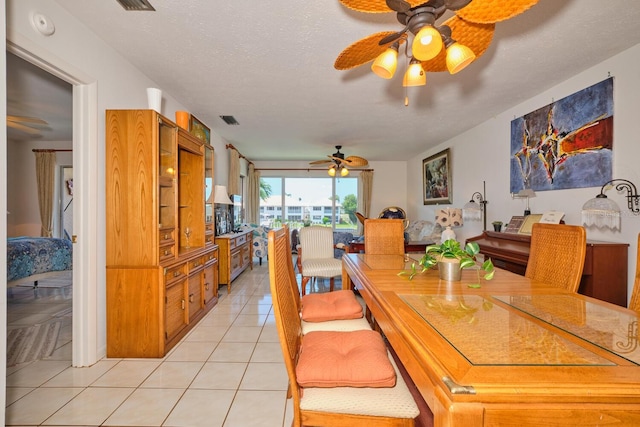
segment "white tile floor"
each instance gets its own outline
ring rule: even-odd
[[[220,301],[195,328],[163,359],[104,359],[88,368],[71,368],[70,319],[60,336],[61,345],[50,358],[7,369],[6,425],[15,426],[39,425],[90,426],[253,426],[291,426],[291,407],[286,398],[287,378],[272,312],[267,262],[260,267],[256,261],[253,271],[247,270],[233,282],[231,293],[227,294],[226,287],[220,287]],[[44,306],[51,305],[44,311],[56,314],[70,305],[70,296],[41,289],[37,298],[30,289],[20,298],[9,298],[9,325],[36,319]]]

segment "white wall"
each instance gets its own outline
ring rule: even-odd
[[[396,161],[373,161],[369,163],[368,169],[374,169],[374,175],[373,184],[374,192],[371,203],[371,216],[377,217],[380,211],[389,206],[397,206],[406,210],[407,206],[407,183],[406,162]],[[282,169],[302,169],[299,171],[260,171],[262,177],[273,176],[306,177],[316,176],[327,177],[326,171],[322,170],[314,171],[310,173],[306,170],[310,167],[308,162],[293,161],[254,161],[255,169],[265,168]],[[250,159],[249,153],[242,153],[247,155]]]
[[[464,133],[455,137],[409,161],[408,199],[411,206],[410,215],[425,219],[433,219],[434,206],[423,206],[421,202],[422,180],[422,159],[449,147],[451,151],[453,198],[453,207],[462,207],[476,190],[482,192],[482,181],[486,181],[486,194],[488,214],[488,228],[493,220],[507,221],[514,215],[522,215],[526,203],[522,200],[512,200],[509,192],[510,122],[514,119],[601,81],[610,75],[614,77],[614,123],[613,178],[624,178],[640,186],[640,145],[638,141],[638,100],[640,96],[640,44],[595,66]],[[565,212],[565,223],[570,224],[581,224],[581,205],[599,193],[600,187],[538,192],[536,197],[530,200],[531,212],[538,213],[553,210]],[[629,243],[628,289],[630,294],[633,286],[638,235],[640,231],[640,216],[632,215],[627,209],[626,198],[612,189],[607,192],[607,196],[617,202],[622,211],[622,231],[587,229],[587,238],[593,240]],[[460,241],[482,232],[482,222],[467,222],[464,226],[456,231]]]

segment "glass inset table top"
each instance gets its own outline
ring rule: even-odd
[[[526,313],[626,359],[636,364],[640,364],[640,348],[638,348],[638,316],[630,311],[622,311],[613,309],[608,306],[590,302],[573,295],[531,295],[527,296],[496,296],[495,298]]]
[[[398,296],[405,302],[473,365],[550,366],[616,366],[614,363],[556,334],[554,328],[542,326],[524,316],[517,310],[510,310],[478,295],[404,294]]]

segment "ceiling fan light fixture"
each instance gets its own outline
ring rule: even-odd
[[[443,45],[442,37],[439,31],[431,25],[426,25],[422,28],[421,28],[415,36],[412,45],[412,51],[413,57],[423,61],[427,61],[435,58],[442,49]]]
[[[346,167],[342,167],[340,170],[340,175],[343,177],[347,177],[345,176],[349,175],[349,171]]]
[[[371,67],[372,71],[378,76],[385,79],[391,79],[395,73],[397,66],[397,59],[398,55],[399,43],[395,41],[392,45],[376,58]]]
[[[331,166],[328,170],[327,172],[329,176],[334,177],[335,177],[336,173],[336,169],[335,166]]]
[[[403,83],[403,87],[422,86],[426,85],[426,74],[422,67],[421,62],[416,59],[412,59],[408,68],[404,76]]]
[[[471,49],[457,42],[455,42],[447,47],[446,63],[448,71],[452,74],[456,74],[465,68],[475,60],[476,56]]]

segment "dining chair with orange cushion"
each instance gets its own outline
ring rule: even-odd
[[[364,237],[365,253],[369,255],[404,255],[405,250],[404,241],[404,234],[405,222],[401,219],[367,219],[365,222]]]
[[[581,281],[586,251],[586,233],[584,227],[561,224],[555,224],[535,223],[532,228],[530,251],[525,277],[565,289],[571,292],[577,292]]]
[[[364,330],[344,332],[328,331],[314,331],[303,335],[297,300],[298,290],[289,283],[293,264],[283,261],[278,255],[290,249],[285,233],[279,237],[281,230],[270,230],[268,239],[270,287],[276,326],[290,385],[289,391],[293,402],[293,426],[311,425],[316,426],[320,425],[414,426],[414,420],[419,414],[419,410],[393,359],[388,352],[380,334],[371,330]]]
[[[283,228],[274,232],[274,245],[275,261],[281,270],[281,280],[288,282],[293,290],[297,308],[302,320],[302,333],[320,330],[345,331],[371,329],[369,323],[364,317],[361,303],[356,298],[352,290],[340,290],[332,292],[306,294],[301,299],[294,271],[292,258],[286,248],[290,246],[289,239],[288,227],[283,225]]]
[[[634,285],[631,297],[628,308],[640,312],[640,234],[638,235],[637,252],[636,267]]]

